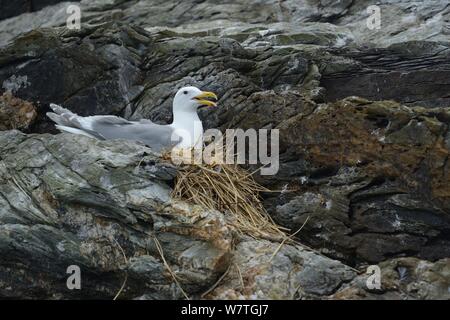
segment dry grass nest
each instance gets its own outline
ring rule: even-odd
[[[248,235],[254,238],[266,239],[274,241],[286,241],[289,237],[285,234],[289,229],[278,226],[272,219],[263,206],[260,192],[272,192],[255,181],[253,176],[257,171],[251,173],[240,166],[235,164],[190,164],[180,164],[172,196],[190,203],[204,206],[204,207],[222,212],[226,215],[228,221],[239,233]],[[170,154],[167,154],[163,158],[170,160]]]

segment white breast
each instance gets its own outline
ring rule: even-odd
[[[202,122],[196,117],[198,119],[183,119],[183,121],[174,123],[171,126],[175,129],[174,133],[182,138],[181,142],[176,145],[176,148],[189,148],[187,149],[194,148],[199,149],[203,147],[203,129]]]

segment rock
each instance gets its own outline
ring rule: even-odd
[[[302,241],[316,247],[326,248],[325,252],[336,258],[343,259],[353,265],[363,261],[377,263],[394,256],[414,255],[426,259],[436,260],[450,256],[448,232],[450,225],[450,193],[446,182],[450,179],[447,159],[450,151],[445,141],[448,129],[449,114],[447,109],[436,109],[412,108],[388,101],[372,102],[360,99],[350,98],[332,104],[320,104],[311,112],[290,118],[279,125],[286,152],[283,157],[294,159],[285,162],[271,183],[275,189],[293,190],[265,201],[277,221],[296,230],[309,218],[311,218],[299,235]],[[299,168],[296,173],[292,167]]]
[[[450,299],[450,262],[448,258],[437,261],[433,263],[415,258],[398,258],[380,264],[381,274],[381,288],[372,290],[368,289],[366,283],[368,279],[368,274],[358,276],[348,284],[344,284],[340,290],[330,297],[332,299],[381,299],[412,300],[423,299],[446,300]]]
[[[0,14],[5,13],[3,17],[8,19],[2,20],[0,15],[0,45],[4,45],[8,43],[18,36],[26,32],[32,31],[33,29],[47,27],[52,27],[65,24],[69,16],[67,13],[68,6],[72,4],[78,5],[80,3],[75,1],[70,2],[66,2],[63,0],[46,0],[42,1],[20,0],[14,1],[2,0],[0,3],[2,8],[8,7],[13,10],[7,11],[9,10],[2,11]]]
[[[445,80],[449,76],[448,69],[449,62],[448,43],[412,41],[392,45],[386,48],[381,48],[362,50],[340,50],[335,54],[344,60],[334,66],[327,63],[323,71],[321,84],[326,90],[326,100],[333,101],[350,96],[360,96],[372,100],[395,100],[411,106],[419,105],[426,107],[446,107],[450,106],[450,101],[446,93],[449,89]],[[423,81],[417,79],[428,79]]]
[[[231,230],[226,226],[223,215],[170,200],[170,190],[168,183],[175,173],[171,165],[161,162],[148,148],[129,142],[98,142],[88,138],[62,134],[54,136],[27,136],[16,131],[5,131],[0,134],[1,159],[0,166],[0,255],[9,257],[0,261],[0,297],[56,298],[112,298],[118,293],[126,275],[128,275],[122,297],[133,297],[145,293],[151,294],[156,298],[183,298],[180,290],[175,284],[165,265],[165,259],[185,291],[190,294],[206,290],[226,268],[231,255]],[[81,268],[83,290],[68,290],[66,286],[66,269],[71,265],[77,265]]]
[[[368,8],[374,1],[234,0],[221,5],[213,1],[139,1],[105,0],[65,2],[47,0],[26,8],[25,1],[7,2],[0,24],[0,130],[19,129],[30,135],[14,131],[0,132],[0,253],[12,258],[0,263],[0,297],[55,298],[112,298],[120,291],[120,298],[139,299],[184,298],[182,290],[191,297],[224,298],[291,298],[314,299],[368,298],[372,299],[405,298],[422,299],[448,297],[445,290],[450,243],[449,158],[450,145],[448,20],[450,12],[447,1],[420,2],[392,1],[377,4],[381,10],[381,29],[367,28]],[[189,84],[218,93],[221,107],[200,114],[206,128],[280,128],[280,171],[274,176],[256,177],[262,185],[281,192],[263,194],[265,207],[277,222],[295,231],[304,226],[295,238],[316,251],[294,244],[284,244],[272,260],[279,243],[238,237],[226,223],[225,215],[171,199],[170,192],[177,169],[161,161],[151,150],[129,142],[102,142],[66,135],[49,135],[57,131],[45,116],[49,103],[58,103],[81,115],[112,114],[131,119],[147,118],[160,123],[171,122],[171,98],[178,87]],[[378,264],[387,279],[381,292],[366,289],[364,272],[367,264]],[[86,289],[82,294],[66,290],[67,266],[73,263],[80,265]],[[82,24],[80,31],[66,29],[67,5],[80,4]],[[397,266],[412,276],[407,282],[396,277]],[[20,126],[11,124],[11,112],[19,116]],[[38,115],[25,116],[33,107]]]
[[[17,129],[22,129],[20,130],[28,129],[35,119],[37,115],[35,107],[30,103],[17,98],[13,97],[9,91],[0,96],[0,131],[4,130]]]
[[[448,44],[432,42],[410,42],[393,45],[385,49],[360,47],[338,49],[340,40],[351,35],[336,36],[338,27],[332,25],[312,24],[307,28],[296,29],[286,22],[275,23],[272,27],[228,22],[221,24],[206,22],[175,28],[160,27],[148,28],[150,34],[134,26],[124,25],[114,20],[110,22],[84,25],[80,31],[56,28],[31,32],[21,37],[0,52],[0,81],[4,90],[10,89],[17,97],[30,101],[39,106],[43,115],[49,102],[63,103],[72,110],[82,115],[95,114],[119,114],[132,119],[147,117],[159,122],[171,121],[171,103],[169,98],[178,86],[192,84],[218,91],[223,108],[204,117],[208,127],[226,127],[233,124],[242,127],[274,126],[298,110],[296,93],[301,93],[317,101],[334,101],[350,95],[358,95],[373,100],[394,99],[406,104],[433,107],[448,105]],[[34,132],[51,132],[51,125],[41,116]],[[261,119],[260,108],[275,109]],[[252,117],[248,117],[240,111],[245,106],[252,111]],[[285,114],[280,114],[274,106],[284,104]],[[83,17],[92,21],[87,7]],[[276,97],[270,90],[283,94],[282,98]],[[306,39],[300,33],[310,32]],[[426,76],[427,81],[416,81]],[[266,104],[267,98],[275,100]],[[245,123],[249,118],[253,122]]]
[[[163,299],[184,298],[184,293],[195,298],[207,292],[226,271],[229,277],[209,295],[216,298],[235,289],[236,273],[228,273],[229,268],[238,267],[247,281],[241,294],[261,298],[295,298],[300,284],[305,295],[321,297],[333,293],[344,283],[354,278],[356,273],[340,262],[319,255],[296,245],[286,245],[271,259],[271,255],[277,251],[278,244],[260,240],[241,239],[227,223],[223,213],[209,211],[199,206],[190,205],[170,198],[170,184],[176,172],[172,165],[161,160],[146,147],[127,141],[97,141],[86,137],[67,134],[51,135],[26,135],[17,131],[2,131],[0,135],[0,255],[9,257],[0,261],[0,297],[57,298],[112,298],[120,292],[120,298],[142,298]],[[69,290],[66,286],[67,268],[73,265],[81,267],[82,290]],[[239,243],[234,251],[233,243]]]
[[[3,9],[0,13],[0,20],[16,16],[26,12],[31,12],[40,10],[45,7],[56,4],[64,0],[39,0],[41,1],[21,0],[11,1],[5,0],[0,0],[0,7]]]
[[[95,28],[82,36],[85,40],[75,38],[78,33],[72,34],[62,29],[33,31],[17,40],[14,46],[7,47],[0,53],[1,59],[0,83],[3,83],[3,88],[11,91],[16,96],[26,100],[34,102],[39,105],[39,114],[45,114],[48,109],[49,103],[60,103],[81,115],[119,113],[143,90],[140,81],[140,72],[137,66],[140,62],[140,57],[134,50],[140,51],[140,44],[134,43],[139,47],[133,48],[133,37],[138,37],[142,41],[150,41],[144,36],[139,36],[139,31],[126,27],[120,31],[104,25],[101,29]],[[105,39],[94,35],[98,32],[117,32],[119,37],[116,43],[102,44]],[[35,128],[35,132],[50,132],[48,119],[43,116]],[[131,46],[127,50],[121,46],[123,42],[128,42]]]
[[[291,0],[280,2],[276,0],[261,2],[257,0],[235,0],[226,4],[217,4],[214,0],[199,1],[153,1],[143,0],[131,2],[120,0],[103,0],[59,3],[60,0],[39,1],[31,11],[28,1],[20,0],[11,4],[4,2],[7,7],[2,17],[13,17],[0,23],[2,43],[6,43],[14,36],[41,26],[53,27],[64,24],[68,16],[65,10],[70,3],[80,5],[83,22],[95,22],[112,20],[121,21],[144,27],[168,27],[173,28],[182,27],[184,33],[214,31],[218,34],[227,27],[240,26],[247,24],[256,25],[255,30],[263,26],[262,37],[285,39],[290,42],[296,39],[305,40],[310,43],[317,43],[329,44],[328,40],[315,42],[319,39],[336,39],[336,33],[321,34],[322,30],[339,29],[340,45],[348,40],[359,45],[374,44],[381,47],[413,40],[448,41],[449,32],[447,22],[450,11],[445,0],[435,1],[431,4],[418,1],[407,2],[403,1],[392,1],[376,4],[380,10],[380,28],[367,28],[367,22],[371,14],[367,9],[374,1],[365,0],[356,2],[348,0],[336,3],[332,1]],[[300,25],[305,25],[318,31],[315,35],[304,30],[290,39],[280,34],[273,37],[274,33],[279,33],[279,23],[288,25],[286,35]],[[17,13],[34,11],[33,12],[14,17]],[[252,26],[246,29],[251,32]],[[230,29],[226,34],[230,35]]]
[[[348,282],[356,276],[355,271],[337,261],[326,258],[296,246],[288,245],[279,248],[279,245],[264,241],[253,240],[247,239],[238,244],[230,269],[223,281],[224,283],[220,285],[210,294],[209,298],[220,299],[295,299],[316,298],[334,293],[343,283]]]
[[[38,27],[62,27],[44,31],[34,32],[1,53],[9,58],[0,63],[0,81],[10,81],[17,68],[21,77],[27,74],[31,86],[27,92],[19,92],[18,97],[25,99],[33,98],[43,103],[68,101],[68,107],[89,110],[93,113],[115,113],[134,118],[146,115],[160,122],[170,121],[170,102],[168,98],[177,86],[190,83],[229,93],[222,100],[225,110],[209,118],[211,127],[230,123],[230,114],[236,115],[236,110],[228,110],[233,106],[239,107],[250,95],[268,90],[282,91],[286,90],[299,91],[319,100],[334,101],[350,96],[357,95],[372,100],[392,99],[410,105],[420,105],[426,107],[446,107],[449,103],[448,67],[449,63],[448,44],[445,36],[445,17],[449,14],[445,1],[436,1],[431,7],[418,3],[391,2],[387,11],[381,4],[383,24],[391,27],[365,33],[368,1],[355,3],[348,1],[323,6],[314,1],[285,1],[281,6],[278,0],[255,6],[252,2],[234,0],[234,6],[209,5],[209,1],[173,4],[143,0],[136,2],[110,1],[81,1],[83,29],[68,31],[65,27],[67,2],[27,15],[15,17],[14,21],[0,22],[0,43],[7,44],[11,34],[19,35]],[[54,84],[38,90],[34,73],[41,74]],[[420,25],[424,20],[442,32],[432,32]],[[86,74],[79,73],[76,66],[81,63],[85,65]],[[104,92],[110,92],[110,101],[102,101]],[[412,24],[425,32],[410,32]],[[393,29],[397,32],[396,42],[389,37]],[[62,87],[72,82],[75,91]],[[39,132],[49,131],[48,126],[43,125]],[[145,27],[149,34],[145,33],[136,26]]]

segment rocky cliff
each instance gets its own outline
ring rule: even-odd
[[[51,298],[159,299],[164,298],[375,299],[450,299],[450,67],[449,32],[450,7],[446,1],[380,1],[381,29],[370,30],[366,25],[370,1],[225,1],[161,1],[85,0],[77,2],[44,1],[41,6],[23,7],[20,1],[0,5],[9,7],[0,21],[0,127],[0,257],[0,297]],[[297,243],[284,244],[240,235],[227,224],[224,212],[213,211],[170,197],[177,169],[143,145],[122,141],[99,141],[57,132],[45,115],[51,102],[61,104],[80,115],[113,114],[130,119],[148,118],[159,123],[171,122],[171,98],[178,87],[189,84],[218,93],[221,108],[200,113],[206,128],[276,128],[280,130],[280,170],[276,175],[256,177],[263,186],[280,192],[263,193],[265,208],[277,223],[294,231],[305,225],[296,236]],[[68,4],[80,4],[82,24],[80,31],[65,28]],[[78,265],[82,272],[82,290],[69,290],[66,285],[67,266]],[[367,288],[367,265],[378,265],[381,270],[381,289]]]

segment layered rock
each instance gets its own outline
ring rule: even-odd
[[[14,1],[2,0],[0,2],[0,8],[2,9],[0,13],[0,20],[8,18],[14,17],[23,13],[40,11],[42,9],[48,6],[51,6],[63,1],[64,0],[41,0],[37,1],[29,0],[18,0]]]
[[[382,282],[380,288],[374,288],[370,290],[360,290],[370,280],[368,274],[355,277],[351,282],[342,286],[339,291],[330,297],[332,299],[395,299],[401,300],[412,299],[444,299],[448,300],[450,296],[448,289],[450,276],[450,261],[448,258],[437,261],[433,263],[415,258],[398,258],[384,262],[380,264]]]
[[[62,298],[141,298],[164,299],[199,297],[205,294],[218,298],[223,296],[210,293],[212,289],[218,292],[235,289],[233,279],[227,279],[215,286],[216,281],[230,268],[240,268],[246,279],[254,264],[261,268],[261,277],[254,286],[248,281],[242,295],[264,298],[292,298],[297,293],[294,289],[301,285],[309,292],[324,296],[333,293],[343,282],[352,280],[357,273],[343,264],[296,246],[290,245],[277,252],[278,243],[241,239],[229,225],[223,213],[209,211],[202,207],[190,205],[170,198],[170,185],[176,170],[171,164],[163,161],[144,146],[127,141],[112,141],[100,142],[85,137],[67,134],[51,135],[26,135],[16,131],[5,131],[0,134],[0,255],[7,258],[0,261],[0,297],[43,298],[57,299]],[[68,266],[78,266],[81,271],[81,290],[69,290],[66,284]],[[324,269],[319,277],[326,276],[330,280],[315,282],[310,276],[319,268]],[[300,267],[306,269],[294,275],[289,274]],[[236,249],[232,249],[235,242],[239,243]],[[275,254],[274,260],[267,258]]]
[[[55,135],[25,135],[17,131],[6,131],[0,134],[1,147],[0,222],[0,255],[5,258],[0,263],[0,296],[5,297],[40,298],[124,298],[151,299],[197,297],[220,299],[252,298],[263,299],[371,298],[380,297],[444,298],[448,293],[444,293],[448,280],[448,259],[433,263],[412,258],[392,260],[381,264],[383,281],[383,287],[375,293],[367,288],[367,276],[341,263],[298,245],[275,243],[238,236],[227,223],[224,214],[170,199],[170,182],[176,170],[172,165],[161,160],[148,148],[128,141],[100,142],[88,138],[65,134]],[[80,266],[82,279],[81,290],[69,290],[66,285],[68,266]],[[402,285],[399,292],[397,283]]]
[[[380,1],[382,29],[369,30],[366,25],[368,1],[233,1],[219,6],[213,1],[146,1],[81,1],[82,30],[69,30],[65,27],[67,2],[0,21],[0,92],[8,92],[0,103],[2,131],[17,128],[33,134],[27,136],[16,131],[1,132],[0,153],[1,182],[0,251],[11,259],[0,262],[0,296],[110,298],[119,293],[122,298],[184,298],[183,289],[188,296],[212,298],[419,299],[448,297],[450,244],[449,159],[450,148],[448,6],[445,1],[422,2]],[[301,246],[237,237],[226,222],[226,214],[174,201],[169,196],[176,169],[159,159],[150,149],[131,143],[98,142],[68,135],[48,135],[56,132],[45,115],[49,103],[59,103],[81,115],[114,114],[130,119],[148,118],[161,123],[171,122],[171,98],[178,87],[189,84],[219,93],[220,109],[200,113],[206,128],[280,128],[281,162],[278,175],[257,177],[264,186],[281,192],[264,194],[265,207],[277,222],[295,231],[308,221],[295,239],[315,249],[311,251]],[[85,275],[86,288],[81,292],[68,291],[65,285],[68,264],[80,264]],[[382,271],[382,289],[367,289],[365,270],[368,264],[378,264]],[[21,119],[22,126],[11,125],[11,111]],[[24,118],[33,107],[37,113]]]
[[[0,237],[0,251],[3,258],[0,264],[0,295],[4,297],[53,298],[71,297],[86,298],[113,298],[124,283],[123,297],[133,297],[146,293],[158,298],[183,298],[182,294],[171,277],[170,269],[179,278],[180,285],[189,293],[207,289],[225,269],[231,255],[232,235],[221,214],[170,200],[170,189],[168,183],[176,172],[171,165],[160,161],[148,148],[128,142],[97,142],[90,139],[73,135],[36,135],[27,136],[16,131],[6,131],[1,134]],[[70,290],[66,287],[67,269],[71,265],[79,266],[82,273],[82,291]]]
[[[68,4],[78,4],[82,10],[82,18],[84,22],[106,21],[112,19],[122,21],[143,27],[180,27],[187,33],[201,29],[205,32],[212,31],[220,34],[225,27],[246,24],[262,24],[262,28],[269,32],[262,32],[262,38],[277,38],[278,23],[286,23],[287,26],[280,36],[290,42],[298,40],[302,43],[309,43],[313,39],[321,38],[324,33],[330,35],[326,37],[334,38],[337,33],[324,31],[339,27],[340,45],[344,45],[347,41],[354,42],[359,45],[373,43],[381,47],[413,40],[448,41],[449,30],[448,21],[450,10],[446,1],[438,0],[430,2],[416,1],[380,1],[375,4],[379,7],[381,15],[380,28],[367,29],[367,20],[373,12],[367,8],[375,3],[371,0],[356,1],[346,0],[337,2],[326,0],[287,0],[281,2],[277,0],[235,0],[219,4],[213,0],[196,1],[192,0],[156,1],[143,0],[135,1],[113,0],[87,0],[67,2],[61,4],[59,0],[49,0],[36,2],[30,11],[29,1],[20,0],[11,5],[17,8],[4,16],[12,17],[0,23],[1,43],[8,41],[14,36],[42,26],[52,27],[65,24],[68,14],[64,11]],[[36,11],[25,16],[14,17],[18,13]]]
[[[450,257],[450,219],[449,166],[448,159],[450,152],[448,141],[449,109],[412,108],[392,102],[372,102],[359,98],[348,98],[336,103],[318,105],[312,112],[308,109],[285,121],[279,125],[285,148],[281,170],[273,179],[274,185],[287,191],[276,198],[267,199],[266,203],[272,206],[273,214],[282,224],[300,227],[306,219],[311,218],[300,235],[303,240],[316,247],[326,247],[328,254],[345,259],[353,264],[364,261],[377,263],[393,256],[412,255],[432,260]]]

